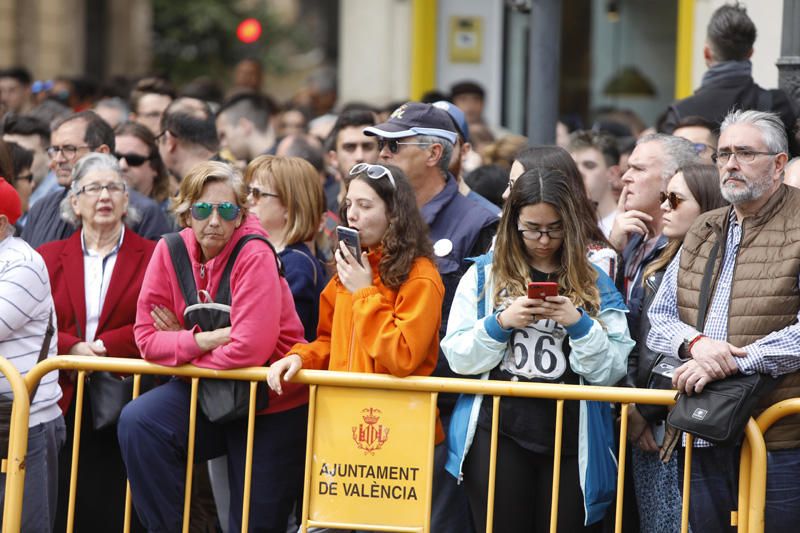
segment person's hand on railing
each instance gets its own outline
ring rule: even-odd
[[[153,305],[150,314],[154,321],[154,327],[159,331],[179,331],[183,329],[176,316],[171,310],[163,306],[157,306]]]
[[[199,332],[194,334],[194,338],[199,348],[205,352],[210,351],[220,346],[222,346],[230,342],[230,337],[231,327],[227,327],[205,332]]]
[[[285,381],[290,381],[293,376],[302,368],[302,360],[298,354],[290,354],[285,357],[277,361],[270,365],[267,381],[270,388],[278,394],[282,394],[281,378]]]
[[[691,357],[715,380],[722,379],[738,372],[738,367],[736,364],[734,357],[742,357],[747,355],[744,349],[735,346],[725,341],[716,340],[703,336],[692,345],[690,352]]]

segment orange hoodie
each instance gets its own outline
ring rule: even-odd
[[[309,344],[297,344],[288,352],[298,354],[303,362],[303,368],[312,369],[389,374],[399,377],[412,375],[429,376],[435,369],[438,357],[438,334],[441,322],[441,308],[444,296],[444,287],[434,261],[427,258],[416,258],[407,279],[396,292],[382,284],[377,268],[381,257],[380,251],[373,251],[367,255],[373,272],[373,285],[351,293],[340,283],[337,275],[330,281],[321,294],[317,339]],[[437,420],[437,444],[445,437]]]

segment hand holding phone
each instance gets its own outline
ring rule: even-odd
[[[360,237],[358,231],[344,226],[337,226],[336,231],[338,240],[345,243],[346,246],[358,263],[363,266],[361,260],[361,252]]]
[[[549,296],[558,296],[558,284],[555,282],[532,282],[528,284],[528,298],[535,299],[544,299]]]

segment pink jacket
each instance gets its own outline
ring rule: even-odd
[[[173,312],[184,327],[183,312],[186,307],[166,244],[162,239],[157,244],[147,268],[138,301],[134,336],[143,358],[157,364],[172,366],[190,363],[200,367],[215,369],[227,369],[262,365],[282,358],[295,343],[303,342],[303,327],[296,312],[292,295],[286,280],[278,275],[273,251],[265,244],[257,241],[249,243],[242,248],[231,274],[231,343],[203,353],[194,340],[194,333],[200,330],[157,331],[149,312],[155,306],[162,305]],[[218,255],[201,266],[199,245],[190,227],[180,232],[188,251],[197,288],[206,290],[213,298],[216,294],[221,276],[235,243],[244,235],[251,234],[267,235],[252,214],[235,231],[230,241]],[[307,402],[307,387],[288,383],[283,395],[277,396],[270,391],[270,406],[265,412],[276,412],[295,407]]]

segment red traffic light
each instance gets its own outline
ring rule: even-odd
[[[262,32],[262,27],[260,22],[253,18],[249,18],[242,21],[237,28],[236,33],[239,40],[245,43],[252,43],[258,40]]]

